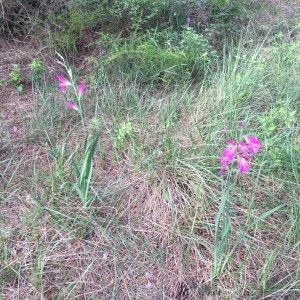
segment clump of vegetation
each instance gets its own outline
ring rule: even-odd
[[[216,63],[218,55],[209,44],[205,37],[201,34],[196,32],[191,28],[187,27],[180,33],[174,32],[170,29],[160,32],[153,30],[141,35],[124,38],[115,39],[109,36],[104,36],[100,41],[100,47],[105,47],[109,53],[105,57],[101,59],[101,66],[109,76],[115,77],[120,70],[128,75],[129,79],[141,82],[162,82],[167,83],[179,81],[184,82],[193,78],[196,79],[202,78],[209,68]],[[115,66],[117,65],[119,70]]]
[[[11,68],[9,74],[8,83],[14,86],[20,95],[23,91],[22,76],[20,67],[18,64],[14,64]]]
[[[40,80],[41,80],[42,77],[44,73],[44,68],[42,60],[39,58],[33,58],[30,64],[29,63],[30,73],[30,78],[32,82],[36,82]]]

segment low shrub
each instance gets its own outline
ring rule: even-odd
[[[112,40],[106,37],[100,41],[100,46],[107,49],[108,53],[102,62],[107,72],[111,76],[115,76],[120,70],[128,75],[130,79],[134,79],[144,83],[155,82],[155,83],[162,82],[168,83],[178,81],[182,81],[203,76],[207,69],[216,59],[217,55],[203,35],[195,32],[192,28],[186,27],[180,34],[173,31],[167,30],[160,32],[154,30],[150,31],[143,35],[132,37],[129,39],[122,39],[120,38]],[[118,65],[120,69],[116,70],[115,65]]]

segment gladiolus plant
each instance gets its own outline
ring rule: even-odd
[[[80,114],[82,120],[83,126],[84,124],[84,119],[82,105],[82,97],[84,93],[85,88],[85,84],[82,80],[77,87],[76,83],[75,83],[73,79],[73,77],[72,70],[65,64],[64,59],[61,55],[57,53],[61,60],[57,60],[57,63],[63,66],[66,70],[68,74],[69,78],[69,80],[64,77],[60,74],[56,75],[58,82],[59,91],[66,92],[68,87],[70,87],[73,91],[74,98],[74,102],[67,100],[66,103],[66,107],[72,109],[77,110]]]

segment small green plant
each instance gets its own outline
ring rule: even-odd
[[[88,194],[92,172],[93,166],[93,157],[95,152],[99,137],[99,133],[94,139],[89,140],[88,135],[85,140],[84,147],[83,160],[81,168],[78,165],[75,161],[76,160],[72,160],[73,169],[77,180],[75,184],[74,183],[74,187],[80,198],[84,206],[88,205],[89,199]]]
[[[20,95],[23,91],[22,76],[21,72],[20,67],[18,64],[14,64],[11,69],[9,73],[9,77],[8,82],[14,86]]]
[[[119,125],[115,130],[113,136],[113,147],[118,149],[122,147],[127,137],[133,137],[134,133],[134,129],[132,124],[131,122],[127,122]]]
[[[284,139],[289,136],[290,132],[294,125],[296,121],[296,110],[292,110],[288,108],[281,106],[276,106],[269,111],[265,113],[259,117],[260,124],[260,128],[262,135],[265,139],[265,147],[268,154],[271,160],[270,167],[277,168],[282,166],[283,162],[286,162],[286,159],[290,150],[292,150],[287,147],[282,147],[283,144],[285,144]],[[294,148],[293,150],[297,151],[297,143],[294,143]]]
[[[95,130],[99,129],[100,125],[101,127],[101,120],[97,117],[93,117],[91,121],[88,126],[88,128],[93,129],[97,129]]]
[[[30,75],[31,81],[35,81],[40,80],[44,72],[44,68],[42,60],[38,58],[33,58],[30,64],[29,65],[30,71],[31,71]]]

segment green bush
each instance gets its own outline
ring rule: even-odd
[[[140,30],[146,30],[152,28],[165,28],[179,23],[184,24],[184,11],[187,5],[184,1],[158,0],[116,0],[112,6],[111,11],[113,15],[126,20],[130,23],[130,29],[135,31]]]
[[[243,8],[245,4],[245,0],[209,0],[208,2],[207,0],[208,11],[208,15],[211,22],[211,23],[226,24],[233,22],[235,19],[241,17],[241,16],[243,12]]]
[[[167,30],[160,32],[154,31],[148,31],[146,34],[133,37],[129,39],[116,39],[112,41],[111,38],[102,39],[101,46],[106,46],[108,51],[107,55],[103,61],[103,65],[110,76],[116,76],[116,70],[115,66],[118,65],[121,71],[127,74],[130,79],[134,79],[144,83],[151,82],[167,82],[184,81],[188,79],[201,77],[205,72],[208,66],[217,59],[217,54],[212,49],[203,35],[197,33],[191,28],[186,27],[181,33],[172,32],[172,30]]]
[[[246,1],[244,0],[210,0],[206,2],[207,12],[209,22],[209,26],[205,30],[210,38],[211,38],[211,42],[217,46],[220,45],[222,46],[223,41],[227,39],[239,39],[240,33],[243,28],[242,24],[246,23],[245,5]]]
[[[62,10],[67,8],[67,4],[72,1],[63,0],[61,1],[37,0],[39,1],[27,0],[18,0],[14,1],[8,0],[2,0],[0,7],[0,33],[5,37],[17,36],[18,37],[25,37],[29,34],[35,33],[33,34],[39,33],[40,29],[44,26],[47,19],[49,15],[54,15]]]
[[[75,0],[53,1],[44,0],[36,1],[24,0],[12,1],[4,0],[2,4],[3,14],[0,15],[0,33],[23,36],[30,32],[39,33],[46,31],[47,43],[62,51],[68,52],[76,50],[85,30],[89,28],[94,32],[121,34],[124,37],[139,33],[145,34],[147,31],[155,29],[162,32],[170,28],[179,33],[190,17],[190,27],[198,32],[202,32],[206,38],[212,37],[211,42],[222,42],[229,32],[237,32],[236,28],[239,27],[243,8],[244,0],[223,1],[219,0],[203,1],[192,0],[188,1],[174,0],[113,0],[109,1],[101,0]],[[208,23],[203,22],[202,16],[205,15],[204,19],[208,19]]]
[[[54,22],[57,29],[52,29],[51,34],[58,49],[58,51],[64,51],[68,52],[76,50],[76,45],[82,34],[83,30],[88,22],[86,18],[87,15],[79,11],[73,10],[71,12],[67,11],[56,16]]]
[[[27,0],[22,3],[19,1],[2,0],[0,6],[0,31],[2,35],[6,37],[27,34],[31,25],[31,15],[33,15],[34,7]]]

